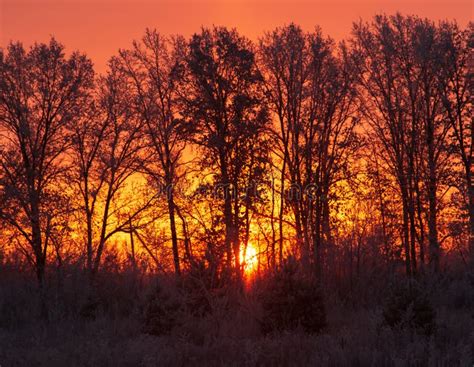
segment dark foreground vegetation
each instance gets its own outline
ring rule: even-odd
[[[233,286],[209,288],[204,276],[198,272],[184,276],[180,281],[164,276],[142,276],[131,271],[116,272],[112,269],[101,273],[92,291],[83,285],[88,283],[83,272],[73,267],[65,268],[59,280],[52,273],[44,297],[49,316],[46,320],[40,317],[42,309],[37,296],[37,289],[31,279],[7,268],[2,268],[0,303],[0,358],[3,366],[198,366],[440,366],[472,366],[474,355],[474,278],[472,273],[455,273],[408,280],[403,276],[365,276],[355,279],[351,284],[341,284],[322,291],[299,273],[294,264],[286,264],[283,270],[272,276],[257,277],[242,291]]]
[[[355,23],[350,37],[338,45],[318,28],[307,33],[294,23],[268,32],[256,44],[234,30],[223,27],[204,28],[190,38],[161,36],[156,30],[147,30],[143,38],[111,57],[106,73],[99,76],[85,53],[68,53],[56,39],[27,48],[15,42],[0,50],[0,366],[472,366],[474,362],[474,238],[473,129],[474,23],[462,28],[453,21],[438,22],[398,14]]]

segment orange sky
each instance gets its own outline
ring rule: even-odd
[[[28,45],[35,41],[46,41],[52,34],[70,50],[77,49],[87,52],[94,62],[98,71],[104,71],[107,59],[119,49],[129,47],[132,40],[140,37],[146,27],[154,27],[164,34],[174,34],[178,33],[188,36],[199,29],[201,25],[223,25],[237,27],[241,33],[255,39],[265,31],[270,30],[277,26],[294,22],[299,24],[305,29],[310,30],[316,25],[320,25],[325,33],[339,40],[347,36],[351,28],[351,23],[361,17],[367,19],[378,12],[393,13],[398,10],[406,14],[415,14],[433,19],[456,19],[463,27],[473,18],[473,0],[411,0],[407,1],[385,0],[312,0],[280,0],[276,1],[262,0],[249,1],[245,0],[141,0],[137,1],[125,0],[0,0],[0,45],[4,46],[11,40],[20,40]]]

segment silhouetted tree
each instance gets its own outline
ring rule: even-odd
[[[192,142],[203,148],[202,167],[212,171],[216,183],[214,193],[222,195],[222,209],[225,227],[225,244],[228,271],[233,265],[238,278],[241,270],[239,230],[241,223],[242,209],[249,205],[247,201],[250,197],[242,194],[249,182],[258,181],[260,171],[258,163],[265,159],[265,153],[261,151],[263,135],[268,122],[268,115],[262,95],[262,78],[256,67],[254,54],[250,41],[239,35],[237,31],[224,28],[205,29],[199,34],[195,34],[190,41],[188,54],[186,58],[187,72],[184,80],[185,86],[183,90],[184,102],[184,113],[193,129]]]
[[[407,275],[416,272],[416,247],[415,202],[413,198],[413,185],[415,170],[415,154],[416,146],[419,140],[417,121],[412,120],[409,107],[403,72],[399,66],[400,60],[398,53],[407,52],[408,46],[401,43],[407,25],[402,25],[402,29],[398,29],[394,23],[404,20],[390,18],[383,16],[376,16],[372,24],[355,24],[353,31],[354,36],[352,43],[356,60],[355,64],[359,72],[359,82],[363,89],[360,96],[363,115],[372,129],[374,138],[378,140],[384,152],[382,157],[398,183],[402,205],[402,241],[404,249]]]
[[[442,72],[440,37],[439,30],[431,21],[414,18],[397,18],[399,28],[405,24],[410,29],[409,38],[404,42],[412,48],[412,52],[405,52],[399,53],[402,57],[399,64],[402,70],[408,92],[411,117],[414,125],[419,125],[420,133],[416,135],[419,140],[418,144],[417,157],[423,183],[426,188],[427,208],[427,217],[430,267],[435,272],[439,271],[440,251],[438,218],[441,204],[439,198],[446,187],[446,179],[449,174],[450,152],[446,139],[450,128],[449,124],[442,116],[442,108],[437,76]],[[415,166],[414,192],[418,201],[416,205],[419,209],[420,233],[419,237],[420,266],[424,265],[423,229],[421,225],[420,200],[420,188],[417,182],[416,165]]]
[[[324,38],[319,30],[312,34],[306,34],[295,24],[268,33],[260,45],[261,64],[266,80],[268,95],[279,123],[276,131],[279,154],[282,159],[282,194],[280,199],[284,200],[283,196],[286,176],[289,182],[289,203],[294,213],[297,242],[306,268],[310,262],[310,249],[313,249],[314,263],[321,276],[323,237],[326,245],[331,242],[330,223],[330,197],[335,183],[341,179],[347,165],[349,156],[354,152],[356,113],[355,95],[352,87],[354,78],[350,63],[346,61],[346,52],[344,47],[339,55],[335,53],[333,40]]]
[[[86,249],[86,266],[91,275],[96,274],[99,269],[106,242],[116,233],[130,231],[130,221],[134,220],[146,209],[153,199],[137,195],[127,200],[126,191],[132,189],[130,179],[139,169],[141,165],[140,151],[143,147],[142,126],[135,111],[129,104],[134,99],[125,78],[118,65],[118,61],[114,58],[110,61],[107,75],[99,79],[97,94],[93,105],[89,105],[89,113],[72,128],[72,137],[71,155],[74,166],[71,175],[71,179],[78,193],[78,203],[80,211],[79,226],[85,221],[86,231],[85,245]]]
[[[175,189],[183,172],[182,154],[185,148],[187,135],[177,105],[177,88],[183,64],[183,51],[186,46],[185,41],[181,38],[170,40],[162,36],[156,30],[147,30],[141,42],[135,42],[132,50],[120,52],[120,59],[124,72],[129,77],[129,85],[136,103],[137,115],[143,120],[147,149],[144,159],[144,170],[153,183],[166,197],[168,209],[175,274],[180,275],[180,259],[176,219]]]
[[[474,64],[473,50],[474,44],[474,26],[472,22],[463,32],[455,23],[444,23],[441,27],[440,53],[442,57],[437,61],[442,65],[437,76],[437,86],[440,90],[445,116],[450,125],[452,130],[450,137],[454,147],[454,153],[461,162],[463,182],[460,186],[460,190],[466,198],[466,203],[469,219],[469,247],[472,265],[474,262],[474,194],[473,171],[473,95],[472,90],[473,86]]]
[[[364,89],[361,96],[364,114],[385,151],[386,162],[398,181],[403,208],[403,240],[407,269],[407,273],[417,273],[417,254],[420,258],[420,268],[425,262],[424,250],[425,216],[428,229],[429,255],[429,262],[433,271],[439,271],[440,247],[438,218],[442,204],[440,200],[448,188],[452,165],[451,152],[447,138],[452,126],[443,115],[442,97],[439,91],[439,78],[443,73],[442,26],[437,26],[428,20],[411,16],[405,17],[398,14],[392,17],[376,16],[372,25],[360,24],[354,26],[354,47],[359,58],[360,82]]]
[[[26,52],[21,43],[11,43],[6,50],[0,50],[0,124],[2,144],[0,165],[4,204],[0,213],[1,219],[6,222],[21,235],[27,246],[22,249],[35,268],[39,286],[43,285],[47,255],[54,227],[58,225],[56,215],[61,213],[60,205],[64,197],[64,174],[68,164],[63,155],[71,142],[67,129],[77,123],[89,98],[93,84],[94,75],[91,62],[85,55],[75,52],[67,59],[64,54],[64,47],[53,39],[47,44],[35,44]]]

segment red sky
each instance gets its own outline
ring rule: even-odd
[[[264,32],[291,22],[299,23],[306,30],[312,30],[316,24],[321,26],[324,32],[339,40],[349,35],[352,22],[360,18],[367,19],[377,13],[383,12],[390,14],[399,11],[405,14],[415,14],[433,19],[456,19],[463,27],[473,18],[473,0],[467,0],[361,0],[292,0],[256,0],[252,1],[244,0],[142,0],[136,1],[124,0],[0,0],[0,46],[4,46],[11,40],[19,40],[28,45],[35,41],[47,41],[52,34],[70,50],[77,49],[85,52],[92,58],[98,71],[104,71],[107,59],[119,49],[129,47],[133,39],[140,38],[146,27],[157,28],[161,33],[190,35],[202,26],[221,25],[238,28],[240,32],[255,40]]]

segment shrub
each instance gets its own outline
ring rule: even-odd
[[[442,297],[444,298],[448,306],[458,310],[464,309],[469,310],[474,310],[474,276],[468,273],[464,276],[460,278],[455,278],[449,281],[447,285],[447,289],[443,291]]]
[[[262,330],[265,333],[276,331],[292,330],[301,327],[306,333],[315,333],[321,331],[326,325],[326,314],[322,294],[314,278],[308,276],[302,273],[296,261],[292,257],[283,264],[282,268],[271,277],[262,294],[262,305],[263,309]]]
[[[423,334],[428,336],[433,334],[436,328],[436,314],[434,309],[426,294],[418,283],[413,281],[397,286],[392,289],[383,309],[383,315],[384,323],[392,328],[405,329],[413,330],[419,334]]]
[[[180,320],[180,316],[182,309],[182,302],[181,302],[178,294],[170,287],[165,287],[161,284],[157,284],[153,291],[146,297],[143,313],[143,325],[142,329],[145,333],[153,335],[160,335],[169,334],[175,326],[179,324]]]
[[[233,284],[225,281],[223,276],[202,261],[194,262],[188,271],[182,275],[179,281],[179,289],[183,297],[186,308],[190,315],[197,317],[202,317],[210,314],[214,312],[216,307],[220,308],[228,306],[228,297],[229,293],[233,288]]]

